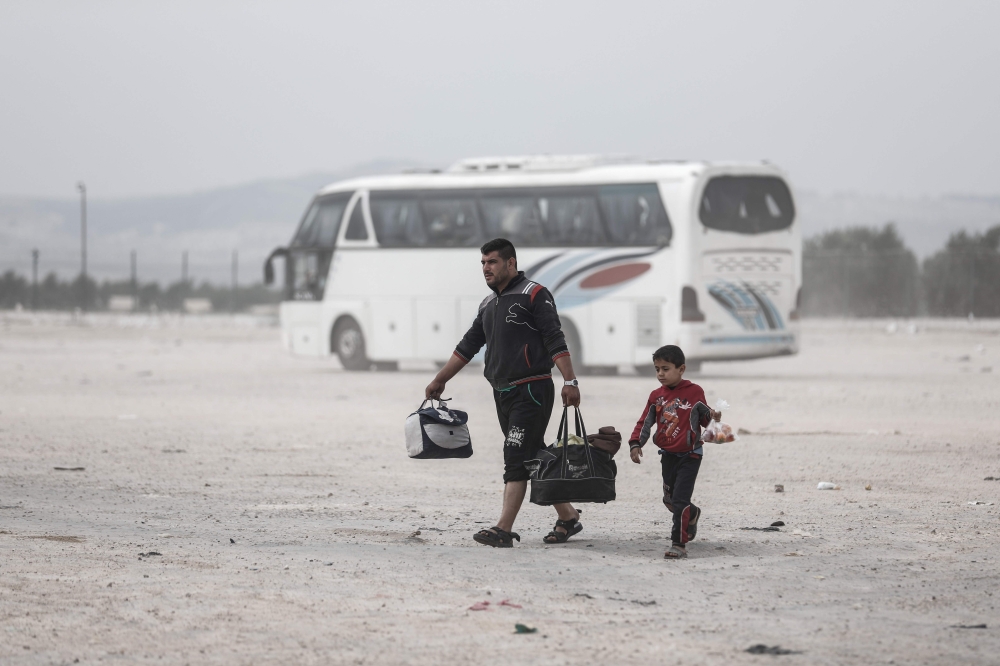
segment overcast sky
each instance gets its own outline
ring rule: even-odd
[[[598,152],[663,158],[771,160],[788,170],[795,186],[828,193],[847,190],[886,195],[1000,194],[1000,2],[506,2],[309,3],[305,2],[7,2],[0,3],[0,194],[73,196],[75,181],[85,179],[93,197],[185,192],[254,180],[338,169],[374,159],[400,159],[441,166],[467,155]]]

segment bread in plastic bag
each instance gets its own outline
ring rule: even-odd
[[[724,422],[712,420],[702,433],[702,441],[710,443],[727,443],[737,441],[739,438],[734,428],[729,424]],[[722,412],[729,408],[729,404],[724,400],[720,399],[716,402],[715,411]]]

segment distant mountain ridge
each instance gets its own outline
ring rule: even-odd
[[[419,165],[412,162],[381,160],[334,172],[310,174],[295,178],[265,180],[189,194],[105,200],[95,193],[88,204],[89,272],[100,279],[127,279],[130,251],[137,250],[140,279],[170,282],[180,278],[182,251],[189,251],[189,275],[197,281],[229,282],[232,250],[239,251],[239,278],[241,283],[260,281],[262,261],[274,247],[286,244],[312,196],[322,187],[338,180],[370,174],[396,173]],[[849,226],[881,226],[893,220],[908,245],[922,258],[941,248],[950,234],[961,229],[979,231],[1000,223],[1000,196],[950,195],[938,197],[893,197],[846,193],[827,195],[797,189],[798,216],[805,238],[827,230]],[[30,274],[32,247],[41,251],[40,274],[55,271],[65,278],[79,273],[79,201],[71,196],[63,199],[0,196],[0,273],[11,268],[24,275]]]

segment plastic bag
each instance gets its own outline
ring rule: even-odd
[[[708,426],[703,430],[702,437],[702,442],[715,443],[727,443],[736,441],[740,438],[736,433],[735,429],[729,424],[724,422],[712,420]],[[729,404],[724,400],[720,399],[716,402],[715,411],[719,412],[723,412],[729,408]]]

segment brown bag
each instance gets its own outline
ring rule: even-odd
[[[621,446],[622,436],[613,426],[600,427],[598,433],[588,435],[587,440],[590,445],[595,448],[603,451],[613,456],[618,452]]]

